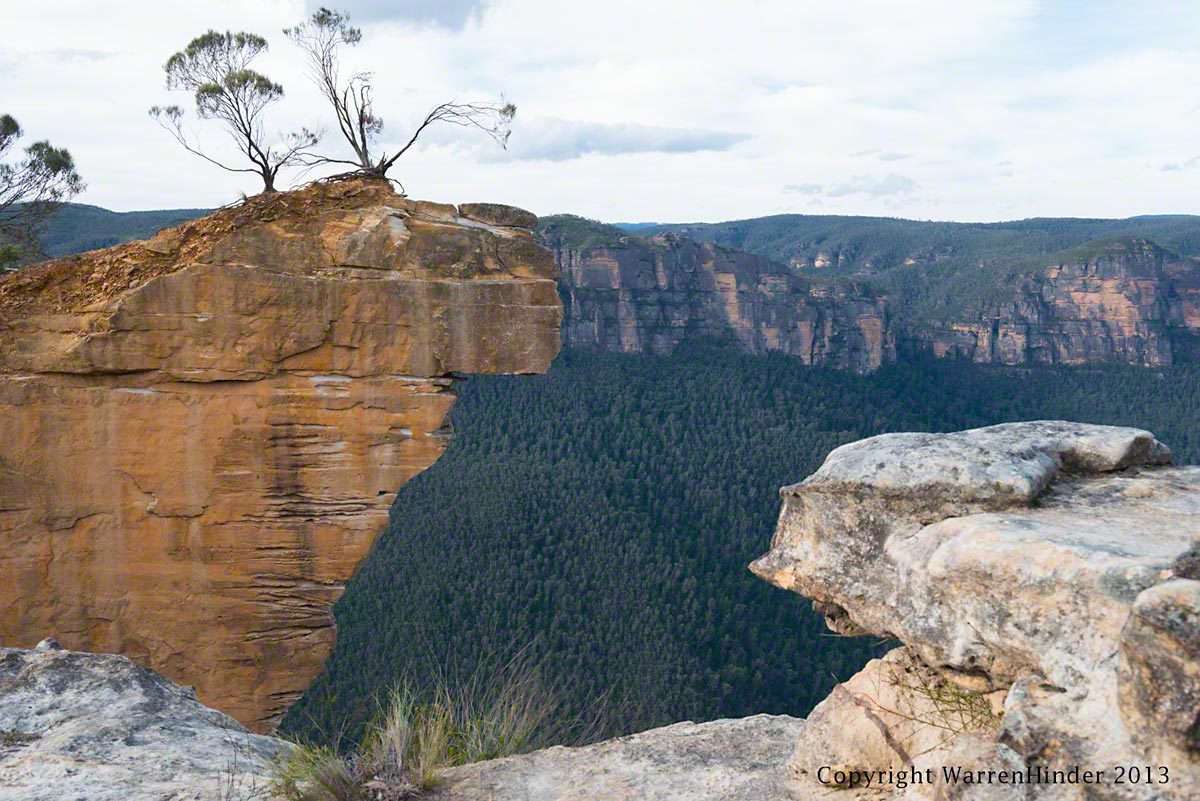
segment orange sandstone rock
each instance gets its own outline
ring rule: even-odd
[[[451,206],[406,200],[382,182],[347,181],[256,199],[135,243],[50,262],[0,279],[0,604],[0,641],[25,648],[52,634],[70,649],[119,652],[196,689],[200,698],[260,732],[269,729],[319,672],[335,640],[330,607],[380,532],[398,487],[435,461],[445,446],[455,373],[541,373],[558,352],[561,314],[552,255],[534,244],[528,212],[489,204]]]

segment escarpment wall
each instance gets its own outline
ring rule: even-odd
[[[1124,363],[1150,366],[1197,360],[1196,336],[1200,333],[1200,268],[1144,239],[1123,239],[1095,245],[1089,253],[1076,253],[1014,282],[986,312],[976,317],[958,317],[904,326],[897,334],[902,349],[932,350],[936,356],[954,356],[984,363],[1020,364],[1025,363],[1062,364]]]
[[[71,649],[122,653],[196,689],[200,698],[256,730],[268,730],[318,673],[335,642],[331,605],[378,536],[398,487],[434,462],[445,447],[454,373],[541,373],[558,353],[561,314],[552,255],[533,242],[533,215],[498,205],[451,206],[405,200],[381,182],[342,182],[263,198],[160,233],[150,240],[52,262],[0,279],[0,619],[2,644],[24,648],[51,634]]]
[[[555,246],[565,310],[563,341],[569,347],[626,352],[668,353],[685,340],[704,338],[730,341],[746,353],[779,352],[799,357],[806,363],[866,372],[894,359],[894,345],[882,299],[849,282],[817,288],[789,268],[760,256],[666,234],[647,239],[628,237],[607,245],[580,247],[561,240]]]
[[[867,372],[906,353],[930,352],[939,357],[966,358],[980,363],[1025,364],[1079,364],[1116,363],[1155,366],[1200,359],[1200,267],[1141,238],[1101,242],[1048,261],[1048,266],[997,282],[986,291],[989,299],[945,309],[911,310],[903,305],[920,299],[890,297],[869,288],[872,278],[818,280],[765,257],[667,233],[648,238],[627,235],[614,228],[573,218],[560,218],[541,233],[545,244],[553,249],[560,269],[559,288],[566,308],[562,339],[567,347],[626,352],[669,353],[683,341],[704,338],[728,341],[746,353],[778,352],[797,356],[807,363]]]

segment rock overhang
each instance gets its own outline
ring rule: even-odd
[[[1039,420],[946,434],[898,434],[875,437],[838,448],[809,479],[781,490],[783,505],[771,550],[750,566],[762,579],[810,597],[834,631],[898,639],[903,645],[890,660],[874,662],[815,710],[791,763],[797,775],[809,776],[817,764],[855,759],[896,768],[913,760],[899,758],[893,744],[907,737],[942,760],[964,760],[992,767],[1153,761],[1169,765],[1185,795],[1200,786],[1193,729],[1200,724],[1200,585],[1190,568],[1200,543],[1200,467],[1171,467],[1169,451],[1146,430]],[[987,693],[1000,710],[992,723],[958,737],[914,717],[913,708],[929,714],[928,696],[896,684],[888,670],[909,662],[949,685]]]
[[[535,244],[530,213],[498,204],[436,204],[399,197],[385,181],[330,182],[256,199],[159,233],[151,239],[46,263],[0,278],[0,418],[12,433],[0,446],[0,638],[7,645],[29,645],[46,635],[58,636],[70,649],[121,652],[198,690],[201,698],[260,731],[270,727],[319,670],[334,641],[331,605],[385,523],[397,488],[432,463],[444,448],[455,378],[467,373],[544,373],[560,348],[561,309],[552,255]]]

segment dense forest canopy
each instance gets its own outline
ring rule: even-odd
[[[97,206],[72,203],[67,204],[49,219],[41,238],[43,249],[49,257],[55,258],[135,240],[148,238],[161,229],[174,226],[206,214],[212,210],[198,209],[177,209],[123,212],[113,212]]]
[[[610,733],[633,731],[685,719],[702,720],[764,712],[804,715],[827,694],[834,680],[850,677],[881,645],[875,641],[833,637],[806,601],[752,577],[745,565],[767,549],[779,507],[778,488],[807,476],[836,445],[885,431],[952,430],[1021,419],[1057,418],[1141,426],[1155,431],[1184,462],[1200,459],[1200,368],[1011,369],[935,360],[888,366],[868,377],[811,367],[784,356],[751,357],[708,346],[688,346],[668,357],[565,352],[546,376],[474,378],[465,384],[453,417],[457,435],[440,461],[403,488],[393,508],[391,524],[338,605],[339,644],[324,673],[284,722],[286,732],[311,736],[354,731],[374,710],[374,697],[404,674],[428,681],[441,672],[463,674],[494,652],[526,647],[562,683],[576,707],[612,697]]]

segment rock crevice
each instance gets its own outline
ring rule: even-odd
[[[904,647],[871,664],[813,711],[791,764],[798,778],[813,780],[819,766],[835,764],[867,769],[974,764],[996,770],[1108,768],[1107,779],[1088,786],[1039,786],[1030,798],[1188,798],[1200,791],[1200,755],[1194,744],[1200,704],[1200,583],[1177,572],[1200,541],[1200,467],[1172,467],[1168,450],[1143,430],[1057,422],[1006,424],[953,434],[899,434],[876,437],[836,449],[812,477],[782,490],[783,506],[771,550],[751,565],[767,581],[810,597],[835,631],[899,639]],[[1167,766],[1170,786],[1117,785],[1114,767],[1134,764]],[[951,797],[1006,798],[1004,787],[942,787]]]

